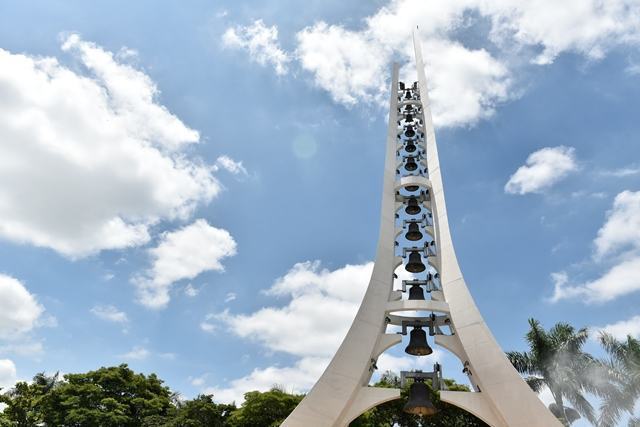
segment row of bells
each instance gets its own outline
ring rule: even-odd
[[[430,392],[423,379],[415,379],[409,390],[409,398],[403,409],[408,413],[423,416],[434,415],[438,410],[430,399]],[[420,326],[414,326],[410,334],[410,341],[405,349],[406,353],[416,356],[425,356],[433,353],[433,349],[428,344],[426,331]],[[411,251],[408,262],[404,268],[411,273],[417,273],[425,271],[426,267],[422,261],[419,251]],[[411,241],[419,241],[424,237],[417,222],[411,222],[404,237]],[[411,196],[408,200],[405,212],[409,215],[415,215],[421,213],[421,208],[416,197]],[[425,300],[424,291],[420,285],[412,285],[409,290],[409,300]],[[405,165],[406,171],[415,171],[418,167],[413,156],[407,158]],[[407,105],[404,113],[406,122],[413,122],[413,106]],[[416,137],[416,133],[412,125],[406,125],[404,135],[408,138]],[[413,141],[408,141],[404,151],[410,153],[415,152],[417,148]],[[407,89],[405,95],[405,100],[413,99],[411,91]],[[409,186],[405,189],[410,192],[418,190],[419,186]],[[400,86],[404,91],[404,85],[401,81]],[[418,85],[414,83],[414,90]]]

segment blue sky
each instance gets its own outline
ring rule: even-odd
[[[452,230],[462,270],[486,320],[504,349],[523,349],[528,317],[536,317],[547,327],[559,321],[640,336],[640,243],[640,104],[640,6],[635,2],[618,0],[553,2],[475,1],[448,3],[397,0],[369,2],[310,1],[306,2],[188,2],[0,2],[0,356],[0,382],[7,385],[41,371],[75,372],[126,362],[139,371],[158,373],[171,387],[189,397],[206,390],[224,401],[277,383],[303,392],[315,381],[349,325],[366,284],[376,242],[391,60],[401,61],[406,79],[412,81],[410,29],[419,24],[425,54]],[[381,368],[404,369],[433,363],[405,357],[399,347],[380,361]],[[443,350],[436,355],[445,366],[445,374],[462,381],[460,363]]]

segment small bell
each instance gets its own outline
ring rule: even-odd
[[[404,82],[399,82],[399,86],[400,90],[404,90],[403,91],[405,90],[405,86]]]
[[[411,355],[418,356],[425,356],[433,353],[433,350],[428,344],[425,330],[420,326],[415,326],[410,334],[410,341],[408,345],[405,350],[405,352]]]
[[[409,138],[412,138],[416,134],[413,128],[413,126],[409,125],[406,129],[404,133],[405,136]]]
[[[405,95],[405,100],[408,100],[412,99],[411,91],[407,89]]]
[[[413,222],[409,224],[408,231],[405,235],[406,239],[412,241],[418,241],[422,239],[423,235],[420,231],[418,224],[414,222]]]
[[[409,260],[405,267],[406,271],[413,273],[419,273],[425,270],[426,266],[422,262],[421,255],[420,257],[419,251],[411,251],[409,256]]]
[[[412,113],[413,111],[413,106],[410,104],[405,107],[405,113]]]
[[[409,142],[405,147],[405,151],[409,153],[412,153],[416,151],[416,145],[411,142]]]
[[[407,113],[409,114],[406,114],[405,119],[406,122],[413,122],[414,119],[412,114],[411,113]]]
[[[409,185],[405,187],[404,188],[409,192],[414,192],[418,190],[419,188],[419,186],[415,185]]]
[[[415,215],[419,213],[420,213],[421,209],[416,198],[412,197],[408,199],[407,206],[405,209],[405,212],[410,215]]]
[[[418,167],[417,163],[415,162],[415,158],[413,157],[408,157],[406,162],[405,165],[405,169],[408,171],[415,171]]]
[[[425,300],[424,292],[422,287],[419,285],[412,285],[409,290],[409,295],[408,300]]]
[[[427,416],[432,415],[438,412],[438,409],[434,406],[429,397],[430,392],[423,379],[415,379],[410,388],[409,394],[409,398],[403,409],[406,413],[422,416]]]

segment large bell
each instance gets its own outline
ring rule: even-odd
[[[414,197],[410,197],[407,203],[407,207],[405,208],[405,212],[409,215],[415,215],[419,213],[420,213],[421,209],[416,198]]]
[[[417,241],[422,239],[423,235],[420,230],[418,224],[414,222],[413,222],[409,224],[408,231],[405,235],[406,239],[412,241]]]
[[[409,125],[406,129],[404,133],[405,136],[409,138],[415,136],[415,132],[413,128],[413,126]]]
[[[405,169],[408,171],[415,171],[418,167],[417,163],[415,162],[415,158],[413,157],[408,157],[406,162],[405,165]]]
[[[432,415],[438,412],[438,409],[434,406],[429,397],[430,392],[423,379],[416,379],[411,386],[409,392],[409,398],[403,409],[407,413],[423,416],[427,416]]]
[[[405,352],[411,355],[418,356],[425,356],[431,354],[433,351],[431,347],[428,344],[425,330],[423,330],[421,326],[415,326],[410,334],[410,341],[408,345],[405,349]]]
[[[409,290],[409,295],[408,299],[411,300],[425,300],[424,292],[422,287],[419,285],[412,285]]]
[[[425,270],[426,268],[422,262],[421,257],[418,251],[412,251],[409,256],[409,260],[405,267],[406,271],[413,273],[419,273]]]
[[[411,153],[415,152],[417,147],[416,146],[413,142],[410,141],[405,147],[405,151],[409,153]]]

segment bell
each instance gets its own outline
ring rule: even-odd
[[[405,119],[406,122],[413,122],[414,119],[412,114],[411,113],[407,113],[409,114],[406,114]]]
[[[415,152],[416,150],[416,145],[411,142],[405,146],[405,151],[409,153]]]
[[[415,185],[409,185],[404,188],[409,192],[414,192],[418,190],[419,188],[419,186]]]
[[[406,162],[405,165],[405,169],[408,171],[414,171],[416,170],[418,166],[416,162],[415,161],[414,157],[408,157]]]
[[[399,82],[399,86],[400,90],[404,90],[403,91],[405,90],[405,86],[404,82]]]
[[[419,213],[420,213],[421,209],[416,198],[414,197],[410,197],[407,203],[407,207],[405,208],[405,212],[410,215],[415,215]]]
[[[405,94],[405,100],[408,100],[412,99],[411,91],[409,90],[407,90]]]
[[[421,257],[418,251],[412,251],[409,256],[409,260],[405,267],[406,271],[413,273],[419,273],[425,270],[426,266],[422,262]]]
[[[408,231],[405,235],[406,239],[412,241],[417,241],[422,239],[423,235],[420,231],[418,224],[414,222],[413,222],[409,224]]]
[[[426,333],[421,326],[415,326],[410,334],[410,340],[409,345],[405,348],[405,352],[411,355],[418,356],[425,356],[431,354],[433,351],[431,347],[427,343]]]
[[[404,135],[409,138],[415,136],[415,131],[413,130],[413,126],[409,125],[406,129]]]
[[[422,416],[427,416],[432,415],[438,412],[438,409],[434,406],[429,397],[430,392],[423,379],[416,379],[411,386],[409,392],[409,398],[403,409],[406,413]]]
[[[412,113],[413,109],[413,106],[410,104],[405,107],[405,113]]]
[[[411,300],[425,300],[424,292],[422,287],[419,285],[412,285],[410,289],[409,290],[409,295],[408,299]]]

